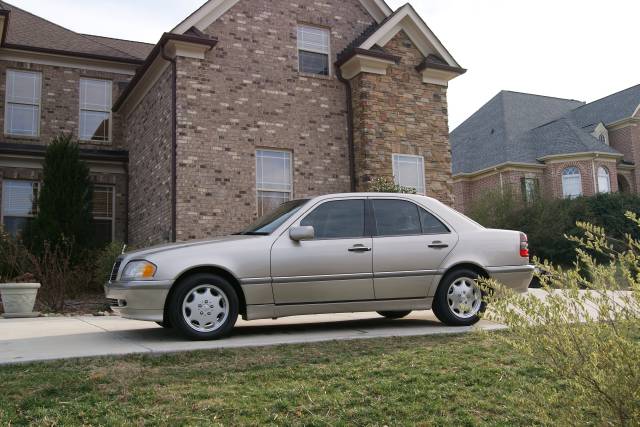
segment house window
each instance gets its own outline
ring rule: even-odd
[[[393,169],[394,179],[396,184],[405,187],[414,188],[418,194],[425,195],[426,191],[426,188],[424,172],[424,158],[420,156],[393,154]]]
[[[37,137],[39,132],[41,93],[41,74],[37,72],[8,70],[6,80],[5,128],[5,134],[18,136]]]
[[[37,204],[39,189],[39,183],[34,181],[26,181],[4,180],[2,187],[2,223],[5,231],[15,237],[19,236],[24,230],[31,218],[35,216],[37,212]]]
[[[581,173],[577,167],[570,167],[563,170],[562,176],[562,180],[563,196],[566,198],[573,198],[578,197],[582,195],[582,190]]]
[[[539,190],[539,180],[536,178],[522,178],[521,183],[523,199],[526,203],[532,203],[537,198]]]
[[[597,176],[598,186],[598,193],[611,193],[610,175],[608,169],[605,167],[599,167]]]
[[[608,145],[606,136],[603,134],[602,133],[599,137],[599,141],[603,143]]]
[[[301,25],[298,28],[298,43],[299,71],[302,72],[321,75],[329,75],[330,71],[329,65],[330,47],[330,32],[326,29]]]
[[[261,216],[274,210],[281,204],[291,200],[293,191],[292,176],[292,153],[285,151],[263,150],[256,150],[256,181],[258,208],[258,215]]]
[[[110,186],[94,186],[93,191],[92,210],[94,235],[95,241],[98,245],[103,246],[113,241],[114,237],[114,227],[115,217],[114,213],[115,195],[114,188]]]
[[[98,141],[102,142],[110,140],[111,120],[112,94],[112,82],[106,80],[80,79],[80,125],[79,136],[81,141]]]

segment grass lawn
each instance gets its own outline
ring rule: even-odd
[[[501,344],[494,334],[382,339],[245,349],[222,350],[161,356],[140,356],[81,360],[0,367],[0,425],[266,425],[453,425],[530,425],[541,421],[532,418],[517,400],[529,395],[531,383],[548,380],[542,370]]]

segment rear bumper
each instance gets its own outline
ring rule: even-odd
[[[508,288],[512,289],[516,292],[521,293],[527,292],[533,278],[535,267],[530,265],[525,265],[521,266],[497,267],[486,268],[492,278],[501,283]]]
[[[113,300],[111,308],[115,313],[123,317],[138,320],[161,322],[164,316],[164,309],[166,298],[173,283],[170,281],[142,281],[138,282],[113,282],[105,284],[105,292],[106,298]]]

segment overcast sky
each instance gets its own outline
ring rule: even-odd
[[[640,16],[640,0],[538,0],[531,2],[508,0],[411,0],[413,5],[462,66],[469,70],[467,74],[452,81],[449,94],[450,122],[452,130],[502,89],[591,101],[628,87],[640,83],[640,53],[638,49],[638,20]],[[8,0],[13,4],[75,31],[155,43],[163,32],[168,31],[202,4],[203,0]],[[387,0],[393,10],[404,4],[406,0]]]

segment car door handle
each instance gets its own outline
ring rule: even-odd
[[[348,249],[349,252],[369,252],[373,249],[371,247],[367,247],[363,245],[356,245]]]
[[[448,248],[449,246],[449,245],[440,241],[435,241],[431,243],[433,244],[428,245],[429,248],[441,249]]]

